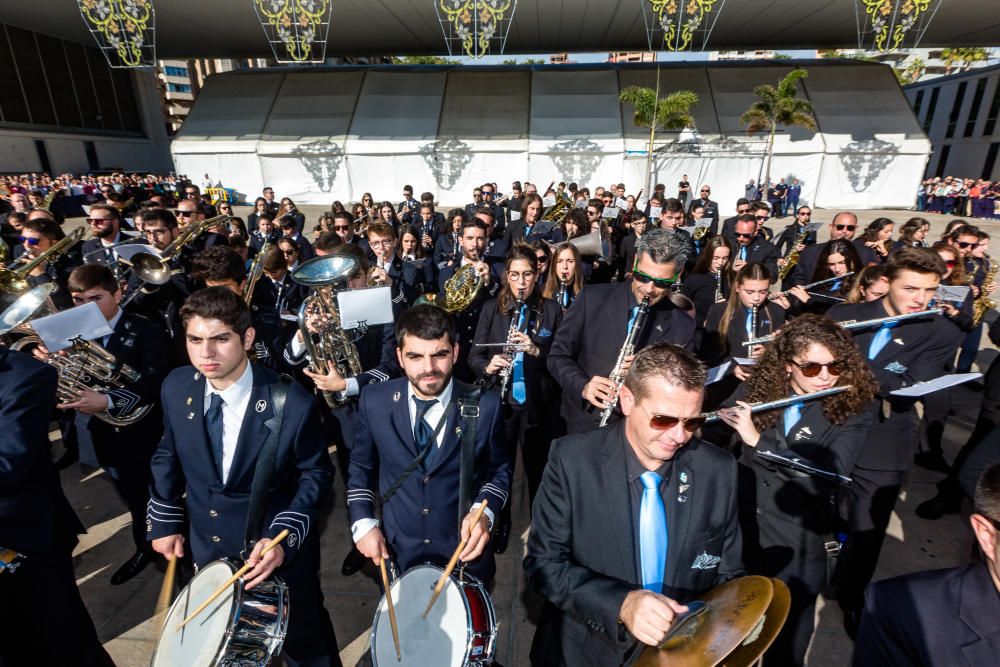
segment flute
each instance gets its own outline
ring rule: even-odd
[[[937,315],[942,313],[942,308],[935,308],[922,311],[860,321],[856,320],[849,320],[837,323],[843,328],[850,331],[880,326],[883,324]],[[766,343],[777,337],[778,333],[775,333],[755,339],[745,341],[742,345],[754,345]]]
[[[852,385],[844,385],[806,394],[792,396],[785,398],[772,401],[750,404],[750,409],[752,413],[766,411],[780,408],[802,402],[814,400],[841,393],[852,388]],[[722,411],[713,411],[701,414],[706,419],[706,423],[711,423],[720,419],[719,413]]]
[[[835,276],[819,281],[800,286],[806,290],[829,283],[843,280],[855,274],[851,271],[839,276]],[[791,293],[791,290],[786,290],[769,294],[769,298],[773,299],[785,296]]]

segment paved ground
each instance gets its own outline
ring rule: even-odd
[[[163,574],[156,568],[149,568],[134,580],[115,588],[107,582],[113,570],[132,553],[127,514],[102,471],[86,471],[75,465],[64,471],[62,477],[67,496],[89,530],[75,553],[75,566],[82,594],[108,650],[119,665],[129,667],[147,664],[157,635],[151,616]],[[951,515],[937,522],[922,521],[912,513],[915,506],[935,493],[933,485],[942,475],[914,468],[893,520],[876,579],[917,570],[957,565],[967,560],[972,544],[964,519]],[[366,649],[369,628],[380,594],[373,570],[347,579],[338,572],[350,541],[344,506],[343,489],[338,479],[334,504],[320,533],[324,561],[321,579],[337,632],[345,665],[354,666]],[[527,657],[534,628],[533,619],[539,606],[537,597],[528,591],[519,566],[529,522],[526,494],[520,472],[512,495],[514,527],[509,550],[498,558],[498,572],[492,598],[500,625],[497,659],[507,667],[528,665]],[[853,646],[842,630],[839,609],[833,603],[818,610],[818,625],[808,663],[817,667],[841,667],[848,663]],[[955,415],[949,422],[945,434],[946,455],[952,459],[970,431],[978,410],[979,392],[964,386],[956,392]],[[864,212],[862,223],[884,214],[900,223],[912,214],[905,211]],[[984,369],[997,351],[987,348],[980,354],[980,367]],[[933,216],[935,238],[948,218]],[[312,222],[323,207],[303,207]],[[828,221],[832,213],[820,210],[815,218]]]

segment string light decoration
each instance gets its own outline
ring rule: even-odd
[[[78,0],[78,5],[85,23],[105,57],[111,68],[129,68],[154,67],[156,63],[155,50],[155,11],[151,0]]]
[[[254,0],[254,7],[261,25],[270,44],[277,63],[320,63],[324,62],[332,8],[332,0]]]
[[[859,49],[887,53],[903,48],[916,48],[941,4],[941,0],[855,0],[855,11],[858,31]],[[913,39],[909,40],[911,34]]]
[[[662,48],[669,51],[704,50],[719,15],[726,0],[641,0],[648,44],[651,51],[661,49],[658,38],[662,35]]]
[[[517,0],[435,0],[435,7],[445,40],[449,55],[458,55],[463,54],[477,59],[487,55],[502,55],[506,45],[507,37],[516,8]]]

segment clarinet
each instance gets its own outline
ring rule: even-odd
[[[616,384],[614,396],[600,414],[599,427],[605,426],[618,403],[620,390],[624,383],[627,375],[622,369],[626,358],[634,354],[637,339],[644,326],[649,310],[649,297],[644,297],[640,305],[632,326],[627,335],[609,379]]]
[[[559,287],[554,297],[555,301],[561,306],[559,307],[565,308],[564,303],[566,299],[568,287],[568,282],[563,280],[560,276],[559,281]]]
[[[757,338],[758,322],[758,305],[754,304],[751,309],[751,317],[750,330],[748,340],[752,340]],[[749,347],[749,358],[753,359],[755,356],[753,347]]]
[[[501,378],[500,396],[504,398],[512,375],[513,361],[516,355],[515,344],[513,340],[514,335],[519,332],[519,326],[520,312],[524,302],[524,290],[518,290],[516,298],[516,302],[511,314],[511,321],[508,329],[506,342],[503,349],[503,354],[512,363],[498,371]]]
[[[715,271],[716,287],[714,301],[716,304],[724,300],[722,292],[721,274],[721,270]]]

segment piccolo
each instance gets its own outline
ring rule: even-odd
[[[883,325],[883,324],[903,321],[942,314],[942,309],[937,308],[922,311],[861,321],[855,320],[850,320],[838,322],[841,327],[847,330],[851,330],[864,329]],[[774,333],[758,338],[745,341],[742,345],[755,345],[767,343],[777,337],[778,333]]]
[[[786,407],[798,403],[814,400],[841,393],[852,388],[852,385],[843,385],[815,392],[804,394],[791,396],[783,399],[779,399],[772,401],[750,404],[750,409],[751,413],[761,412]],[[706,418],[706,423],[711,423],[720,419],[720,411],[713,411],[700,415]]]
[[[855,274],[855,272],[851,271],[839,276],[835,276],[819,281],[803,285],[800,286],[806,290],[829,283],[833,283],[837,281],[843,280]],[[789,295],[792,291],[791,289],[772,293],[768,297],[772,299]]]

